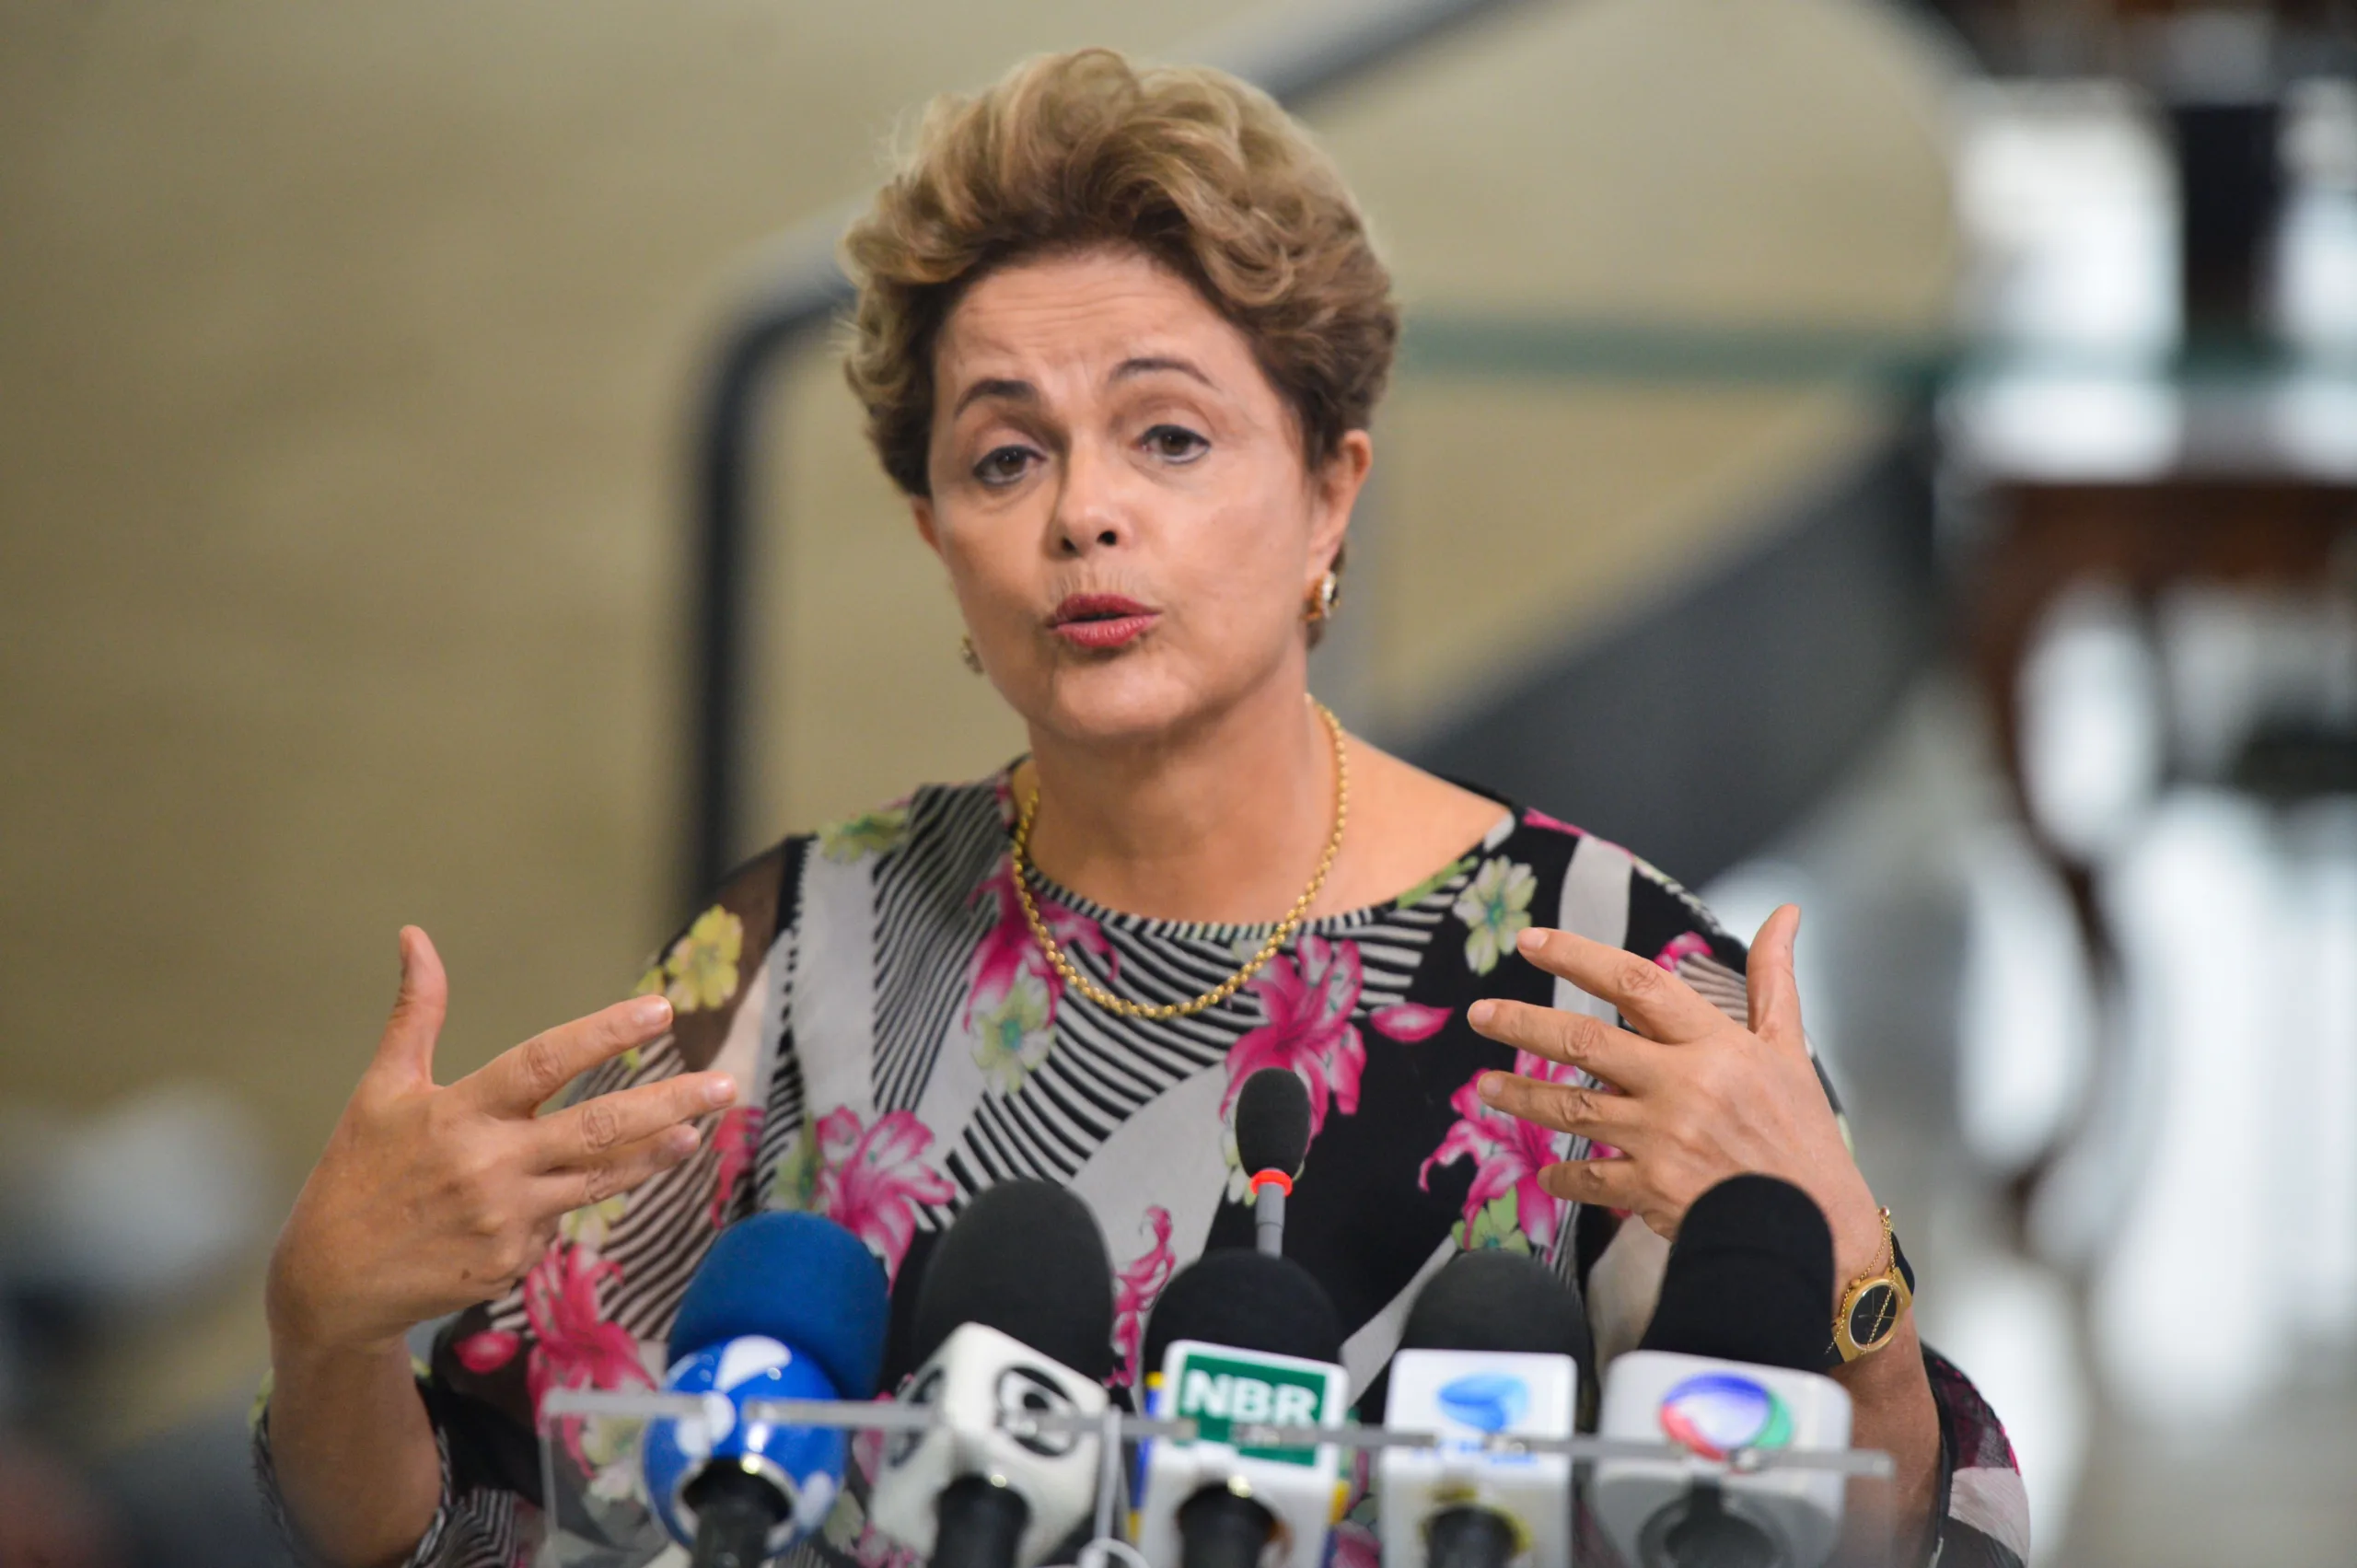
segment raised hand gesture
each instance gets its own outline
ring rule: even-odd
[[[692,1119],[731,1104],[736,1086],[722,1073],[689,1074],[587,1100],[546,1117],[537,1109],[583,1071],[661,1036],[671,1025],[671,1005],[661,995],[634,998],[539,1034],[447,1087],[433,1081],[433,1052],[447,1013],[447,979],[425,933],[409,926],[401,932],[401,988],[382,1038],[284,1226],[271,1265],[268,1301],[274,1331],[313,1348],[364,1352],[398,1342],[412,1325],[503,1294],[549,1245],[563,1214],[631,1189],[691,1156],[700,1141]]]
[[[1617,1028],[1591,1016],[1510,1000],[1475,1003],[1468,1020],[1481,1034],[1547,1060],[1583,1069],[1619,1093],[1504,1073],[1485,1074],[1479,1089],[1486,1101],[1526,1121],[1613,1146],[1621,1156],[1560,1163],[1540,1172],[1541,1186],[1560,1198],[1631,1211],[1664,1238],[1674,1238],[1689,1203],[1731,1175],[1757,1172],[1787,1179],[1817,1200],[1833,1229],[1837,1270],[1845,1279],[1872,1266],[1883,1249],[1879,1214],[1817,1074],[1803,1031],[1792,959],[1799,910],[1785,904],[1768,917],[1750,948],[1747,977],[1748,1028],[1737,1023],[1674,974],[1635,954],[1558,929],[1527,928],[1517,941],[1524,958],[1616,1007],[1629,1028]]]

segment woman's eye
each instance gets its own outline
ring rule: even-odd
[[[1018,446],[1005,446],[994,449],[983,457],[972,471],[982,483],[993,485],[1011,484],[1021,478],[1028,468],[1031,453],[1028,448]]]
[[[1184,462],[1190,460],[1208,448],[1208,442],[1197,433],[1174,424],[1161,424],[1153,427],[1144,435],[1144,443],[1149,452],[1167,460]]]

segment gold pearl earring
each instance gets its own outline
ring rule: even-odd
[[[983,667],[970,634],[961,634],[959,651],[961,662],[973,673],[978,675],[983,673]]]
[[[1321,577],[1309,596],[1305,610],[1305,620],[1314,625],[1330,618],[1339,607],[1339,580],[1336,573],[1329,569]]]

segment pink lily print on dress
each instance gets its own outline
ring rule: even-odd
[[[1005,999],[1025,976],[1034,976],[1046,986],[1048,1025],[1051,1025],[1065,983],[1060,972],[1047,960],[1025,918],[1014,883],[1011,856],[1003,856],[992,876],[974,891],[973,900],[992,899],[995,913],[971,960],[964,1023],[970,1031],[978,1016]],[[1117,978],[1117,960],[1097,923],[1035,892],[1034,902],[1052,938],[1069,953],[1086,953],[1104,963],[1109,979]]]
[[[1380,1538],[1375,1529],[1354,1521],[1345,1520],[1333,1527],[1326,1568],[1381,1568]]]
[[[718,1156],[713,1193],[708,1207],[708,1220],[714,1229],[723,1228],[738,1181],[752,1167],[758,1144],[758,1133],[763,1111],[760,1106],[740,1106],[723,1114],[714,1132],[713,1142]]]
[[[1672,939],[1655,956],[1654,962],[1666,971],[1676,974],[1684,959],[1694,956],[1710,957],[1711,951],[1708,940],[1698,932],[1688,931]]]
[[[886,1113],[870,1127],[849,1107],[840,1107],[819,1121],[814,1129],[819,1163],[812,1191],[812,1209],[838,1222],[859,1237],[883,1260],[888,1276],[894,1276],[913,1237],[916,1205],[947,1202],[956,1193],[952,1183],[922,1161],[935,1135],[913,1113],[902,1109]]]
[[[1287,1068],[1302,1077],[1310,1096],[1312,1137],[1322,1126],[1329,1098],[1344,1116],[1355,1114],[1365,1054],[1363,1038],[1351,1020],[1363,987],[1363,967],[1356,945],[1348,941],[1332,941],[1312,935],[1300,940],[1297,963],[1280,952],[1247,987],[1260,1000],[1266,1022],[1242,1035],[1227,1054],[1228,1086],[1221,1106],[1223,1118],[1228,1114],[1246,1077],[1264,1067]]]
[[[598,1292],[603,1282],[621,1279],[621,1267],[585,1246],[558,1243],[525,1276],[522,1301],[533,1335],[527,1365],[527,1385],[530,1405],[537,1413],[551,1389],[612,1389],[655,1387],[636,1341],[627,1330],[603,1318]],[[519,1335],[505,1330],[485,1330],[453,1346],[460,1363],[472,1372],[484,1375],[508,1364],[522,1342]],[[582,1417],[566,1417],[561,1424],[562,1442],[585,1472],[598,1468],[582,1449]]]
[[[460,1363],[469,1372],[485,1376],[506,1365],[522,1346],[522,1336],[510,1330],[487,1330],[455,1342],[452,1349]]]
[[[1370,1024],[1382,1034],[1404,1043],[1417,1043],[1428,1039],[1445,1026],[1453,1014],[1452,1009],[1403,1002],[1393,1005],[1374,1010],[1369,1016]]]
[[[1175,1271],[1175,1255],[1170,1244],[1173,1223],[1169,1210],[1155,1205],[1147,1210],[1146,1222],[1153,1234],[1152,1244],[1143,1255],[1120,1271],[1116,1278],[1117,1295],[1113,1343],[1116,1353],[1116,1367],[1109,1380],[1111,1387],[1138,1386],[1144,1372],[1137,1365],[1145,1319]]]
[[[1521,820],[1525,826],[1594,841],[1597,845],[1627,854],[1623,847],[1589,831],[1535,809],[1525,808]],[[1659,874],[1631,854],[1631,861],[1657,877]]]
[[[1538,1183],[1538,1171],[1564,1158],[1569,1137],[1535,1125],[1486,1104],[1478,1095],[1479,1072],[1450,1098],[1459,1118],[1419,1170],[1419,1185],[1427,1191],[1433,1167],[1469,1158],[1477,1167],[1461,1215],[1467,1238],[1473,1237],[1480,1214],[1497,1200],[1512,1199],[1515,1225],[1535,1249],[1553,1243],[1563,1204]],[[1572,1070],[1518,1051],[1514,1069],[1516,1074],[1556,1081]]]

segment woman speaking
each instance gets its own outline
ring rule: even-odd
[[[269,1283],[274,1385],[256,1436],[262,1473],[306,1551],[333,1564],[508,1564],[540,1535],[534,1407],[549,1389],[651,1388],[680,1289],[723,1225],[762,1208],[808,1208],[849,1226],[895,1272],[915,1266],[966,1199],[997,1180],[1044,1177],[1088,1202],[1116,1252],[1121,1374],[1161,1283],[1207,1246],[1250,1237],[1225,1121],[1248,1074],[1288,1067],[1308,1086],[1316,1132],[1286,1238],[1340,1307],[1355,1388],[1386,1365],[1412,1284],[1452,1249],[1525,1249],[1584,1274],[1601,1343],[1626,1342],[1687,1203],[1732,1173],[1780,1175],[1815,1197],[1832,1224],[1839,1288],[1888,1272],[1895,1249],[1802,1036],[1790,962],[1798,911],[1780,909],[1747,947],[1642,860],[1562,823],[1428,775],[1349,735],[1306,689],[1307,650],[1341,607],[1345,542],[1398,331],[1387,275],[1335,169],[1270,99],[1214,71],[1140,69],[1097,50],[1032,62],[977,98],[941,102],[845,247],[859,290],[846,370],[877,455],[953,587],[968,633],[958,656],[1024,721],[1028,755],[988,780],[938,787],[782,844],[734,874],[622,1004],[540,1035],[447,1086],[433,1077],[446,980],[424,933],[406,929],[394,1014],[280,1237]],[[1967,1382],[1920,1346],[1906,1318],[1838,1370],[1855,1400],[1857,1442],[1897,1456],[1897,1535],[1910,1560],[2009,1562],[2026,1534],[2003,1434]],[[889,1551],[848,1493],[813,1550],[827,1561],[883,1562]],[[630,1485],[623,1443],[590,1423],[562,1437],[600,1489]],[[413,1325],[451,1315],[421,1368],[403,1343]],[[1342,1551],[1374,1561],[1364,1522],[1344,1524]]]

